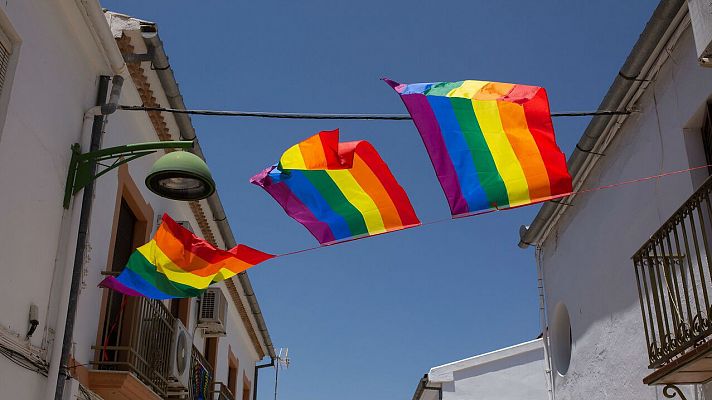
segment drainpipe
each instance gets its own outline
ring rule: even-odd
[[[171,68],[161,40],[158,36],[154,25],[145,25],[141,27],[144,33],[143,37],[149,52],[153,54],[152,63],[167,97],[170,107],[177,109],[187,109]],[[237,276],[251,310],[268,355],[272,358],[276,358],[271,339],[258,302],[247,273],[241,272]],[[207,202],[218,228],[227,248],[235,247],[237,244],[217,191],[208,198]],[[193,148],[187,150],[205,159],[199,142],[196,137],[196,133],[189,116],[185,114],[173,114],[180,132],[181,140],[193,140],[195,144]]]
[[[52,369],[57,371],[55,376],[51,372],[47,385],[52,385],[54,380],[54,400],[62,400],[65,384],[69,376],[68,369],[68,364],[72,346],[73,333],[76,316],[79,292],[81,282],[86,250],[88,243],[88,234],[95,187],[95,181],[91,180],[83,190],[76,247],[71,278],[71,282],[60,357],[54,364]],[[105,120],[105,116],[116,110],[123,82],[123,76],[117,75],[112,79],[108,76],[100,76],[98,94],[96,103],[100,110],[105,110],[107,114],[94,115],[89,151],[96,151],[101,149]],[[108,90],[109,80],[113,81],[109,102],[114,106],[106,107],[106,98]],[[90,160],[88,165],[91,176],[96,173],[97,166],[96,162]]]
[[[549,400],[554,400],[554,377],[552,373],[552,365],[549,353],[548,320],[546,313],[545,291],[544,284],[544,275],[542,257],[542,247],[538,246],[536,248],[535,254],[537,270],[537,276],[539,299],[540,322],[542,333],[542,340],[544,351],[544,359],[548,396]]]
[[[271,357],[271,359],[270,363],[266,364],[258,365],[255,366],[254,378],[253,389],[253,400],[257,400],[258,384],[258,379],[259,369],[264,368],[270,367],[274,367],[275,365],[275,358]]]

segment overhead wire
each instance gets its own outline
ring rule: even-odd
[[[239,117],[247,117],[281,119],[327,120],[413,120],[409,114],[350,114],[328,113],[295,113],[273,112],[240,111],[218,110],[188,109],[180,109],[161,107],[151,107],[132,105],[119,105],[117,109],[127,111],[165,112],[169,113],[208,116]],[[625,110],[621,111],[613,110],[595,110],[597,111],[567,112],[562,112],[550,113],[551,117],[569,117],[625,115],[629,114],[633,111]]]

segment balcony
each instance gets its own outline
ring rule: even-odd
[[[710,299],[712,295],[712,263],[710,259],[712,240],[712,204],[709,196],[712,191],[712,179],[708,179],[662,226],[633,256],[643,322],[648,350],[649,368],[656,370],[644,379],[645,384],[690,384],[707,382],[712,379],[712,310]]]
[[[97,371],[105,371],[128,372],[153,391],[157,395],[165,399],[168,385],[170,347],[173,333],[173,318],[164,304],[160,301],[137,297],[125,297],[112,292],[109,295],[106,319],[100,341],[93,349],[95,350],[95,363]],[[125,376],[125,374],[114,374],[115,380],[120,376]]]
[[[214,384],[212,400],[236,400],[233,394],[230,390],[227,385],[222,382],[215,382]]]
[[[213,393],[213,389],[214,373],[213,368],[202,354],[193,346],[191,357],[191,364],[190,377],[191,387],[190,392],[191,396],[191,400],[211,400],[214,398]]]

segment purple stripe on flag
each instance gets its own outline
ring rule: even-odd
[[[448,152],[436,117],[425,95],[421,94],[408,94],[400,96],[412,117],[424,143],[448,202],[453,215],[465,213],[469,211],[468,205],[463,195],[456,171]]]
[[[98,286],[114,290],[125,295],[132,296],[143,296],[143,294],[136,291],[126,286],[120,282],[113,276],[108,276],[101,282],[100,282]]]
[[[321,244],[335,241],[335,238],[328,224],[318,220],[308,207],[301,202],[294,194],[284,182],[274,182],[268,174],[275,168],[270,167],[265,170],[251,179],[250,182],[261,187],[266,191],[280,204],[287,214],[305,226]]]

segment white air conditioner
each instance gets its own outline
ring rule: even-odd
[[[190,369],[192,346],[193,340],[192,336],[183,324],[179,319],[175,319],[174,324],[173,337],[171,342],[171,346],[169,354],[169,376],[170,380],[169,387],[169,392],[178,392],[187,391],[190,383]]]
[[[688,6],[698,58],[701,65],[710,67],[712,64],[712,2],[709,0],[687,0]]]
[[[226,323],[227,301],[222,291],[218,287],[207,288],[201,297],[198,318],[198,327],[204,329],[204,337],[217,337],[226,335]]]

